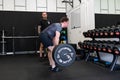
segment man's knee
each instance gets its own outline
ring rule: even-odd
[[[54,48],[54,46],[49,46],[48,49],[48,51],[52,52]]]

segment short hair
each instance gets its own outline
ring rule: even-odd
[[[47,14],[48,13],[44,11],[43,13],[42,11],[42,14],[45,13]]]
[[[60,20],[60,22],[66,22],[70,20],[66,17],[62,17]]]

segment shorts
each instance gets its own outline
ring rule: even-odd
[[[53,44],[52,40],[48,35],[47,33],[41,33],[39,37],[40,37],[40,42],[42,42],[42,43],[46,49],[47,48],[50,46],[53,46]]]

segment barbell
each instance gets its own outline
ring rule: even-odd
[[[69,66],[75,61],[76,55],[76,51],[75,50],[71,45],[67,44],[60,44],[54,48],[53,51],[53,55],[52,55],[54,60],[57,65],[62,66]]]

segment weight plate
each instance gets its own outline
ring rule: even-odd
[[[72,46],[68,44],[61,44],[57,46],[56,46],[53,51],[53,58],[58,65],[63,66],[68,66],[72,64],[75,60],[76,56],[76,52]]]

